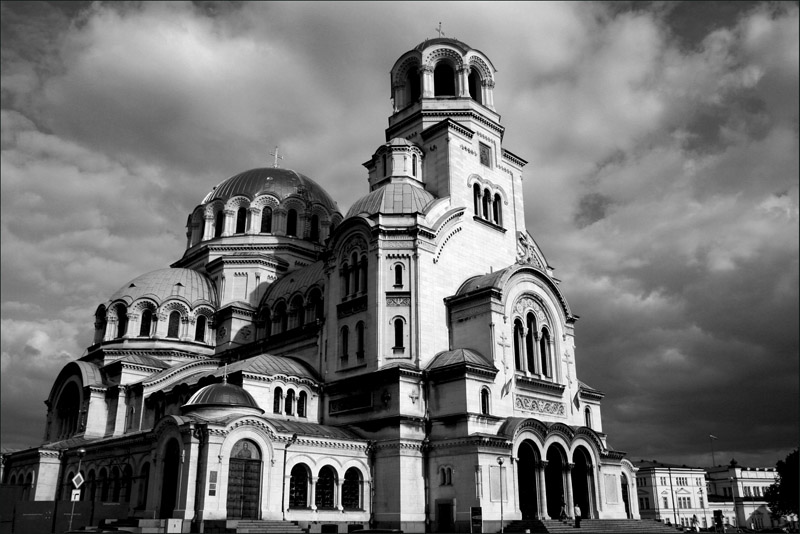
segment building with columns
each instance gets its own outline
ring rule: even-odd
[[[187,219],[186,248],[174,264],[128,281],[96,307],[93,342],[84,356],[64,366],[49,393],[42,445],[7,456],[3,481],[28,487],[27,499],[66,500],[75,474],[82,473],[81,500],[120,504],[118,515],[152,521],[178,520],[184,531],[235,528],[243,521],[292,521],[311,531],[346,531],[368,525],[413,531],[469,531],[470,508],[481,507],[485,531],[498,530],[501,521],[554,517],[578,504],[584,518],[639,518],[634,466],[608,443],[602,424],[602,393],[577,378],[576,320],[550,265],[525,224],[523,179],[537,179],[525,160],[503,147],[504,128],[494,102],[495,70],[488,56],[456,39],[430,38],[402,55],[391,68],[392,111],[385,137],[365,162],[369,190],[343,214],[321,184],[294,170],[272,167],[242,171],[210,189]]]

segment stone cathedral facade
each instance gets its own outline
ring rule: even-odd
[[[43,444],[6,457],[3,482],[26,486],[29,500],[68,500],[80,464],[82,500],[120,503],[125,516],[152,520],[179,519],[187,532],[250,520],[287,520],[314,531],[336,528],[340,533],[367,525],[422,531],[469,531],[470,509],[481,507],[485,531],[499,530],[501,506],[504,520],[557,517],[563,503],[569,514],[578,503],[585,518],[638,518],[634,467],[608,444],[601,417],[602,393],[578,380],[574,315],[550,266],[525,225],[523,179],[536,180],[535,169],[523,172],[527,162],[503,147],[504,128],[494,102],[495,70],[488,56],[455,39],[435,37],[404,53],[391,68],[392,111],[385,137],[365,163],[369,189],[344,215],[319,183],[293,170],[273,167],[244,171],[214,186],[187,218],[186,249],[176,262],[127,282],[96,308],[93,342],[84,356],[64,366],[49,393]]]

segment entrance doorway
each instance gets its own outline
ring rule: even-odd
[[[171,518],[178,500],[178,483],[180,472],[180,443],[175,439],[171,439],[167,444],[162,462],[163,468],[161,501],[160,506],[160,518]]]
[[[228,474],[227,509],[227,517],[231,519],[258,519],[261,478],[261,454],[256,444],[249,440],[241,440],[235,444],[231,452]]]
[[[562,447],[557,444],[553,444],[548,449],[546,458],[548,463],[545,469],[545,479],[547,499],[547,512],[550,518],[558,518],[559,516],[562,504],[565,503],[564,472],[564,468],[566,464],[566,455]]]
[[[623,472],[621,475],[622,495],[626,516],[630,520],[632,517],[629,500],[628,481],[627,477]]]
[[[571,473],[573,496],[574,503],[580,507],[582,518],[591,518],[593,515],[594,504],[592,496],[593,482],[593,472],[591,464],[591,457],[584,447],[578,445],[573,454],[573,460],[574,466]]]
[[[452,501],[440,502],[442,501],[437,501],[436,505],[437,507],[436,511],[437,515],[436,519],[437,521],[437,531],[446,533],[450,532],[454,532],[454,528],[453,505]]]
[[[523,520],[529,520],[538,518],[538,502],[537,481],[538,475],[536,467],[539,457],[539,453],[534,443],[529,440],[525,440],[520,445],[518,452],[518,461],[517,465],[518,485],[519,491],[518,496],[518,500]]]

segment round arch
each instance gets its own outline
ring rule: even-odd
[[[549,517],[554,518],[559,517],[562,509],[567,503],[567,476],[568,462],[565,444],[561,443],[560,440],[552,440],[547,446],[545,460],[547,462],[544,471],[544,479],[547,508],[546,512]]]

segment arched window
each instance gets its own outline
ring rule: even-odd
[[[120,489],[120,502],[130,502],[131,498],[132,485],[133,481],[133,473],[132,469],[130,465],[125,465],[123,472]]]
[[[304,304],[301,295],[297,295],[292,299],[289,311],[288,329],[293,329],[302,326],[304,318]]]
[[[306,307],[306,323],[312,323],[316,321],[321,321],[323,317],[323,306],[321,292],[315,288],[308,293],[308,303]]]
[[[403,283],[403,269],[402,265],[398,264],[394,268],[394,285],[397,287],[402,287]]]
[[[475,216],[481,216],[481,190],[479,184],[473,184],[473,190],[474,210]]]
[[[296,209],[289,209],[287,213],[287,224],[286,235],[296,237],[298,232],[298,215]]]
[[[298,396],[297,407],[297,417],[307,417],[307,395],[305,391],[301,391]]]
[[[277,414],[281,413],[283,405],[283,393],[281,388],[277,387],[274,391],[273,412]]]
[[[444,62],[439,62],[434,69],[434,96],[455,96],[455,73],[452,67],[448,64]]]
[[[340,331],[340,358],[345,361],[348,357],[349,343],[349,330],[347,326],[343,326]]]
[[[480,393],[481,407],[481,413],[484,415],[489,415],[490,411],[490,403],[489,405],[490,398],[490,394],[488,388],[482,388]]]
[[[214,231],[214,238],[221,237],[223,232],[224,226],[224,212],[220,210],[216,212],[215,216]]]
[[[523,360],[523,327],[520,320],[516,319],[514,323],[513,339],[514,343],[514,352],[515,370],[522,370]]]
[[[294,409],[295,395],[294,390],[289,389],[291,390],[287,390],[286,396],[285,407],[285,413],[288,415],[294,415]]]
[[[468,84],[470,97],[478,103],[482,103],[481,82],[479,74],[473,69],[468,76]]]
[[[483,200],[483,218],[489,221],[490,217],[490,204],[492,201],[492,197],[490,191],[487,189],[485,189],[483,195],[482,202]]]
[[[167,338],[179,338],[179,333],[180,321],[181,317],[180,312],[176,311],[171,312],[169,316],[168,323],[168,327]]]
[[[106,333],[107,321],[106,315],[107,313],[106,308],[101,304],[96,311],[95,316],[95,333],[93,341],[95,343],[99,343],[103,341],[105,337]]]
[[[79,413],[81,402],[81,397],[78,385],[74,382],[70,381],[63,389],[58,399],[55,410],[58,423],[58,431],[57,438],[62,439],[72,436],[77,431],[78,425]]]
[[[360,285],[359,287],[362,294],[367,292],[367,270],[368,264],[366,256],[362,256],[359,266],[360,272]]]
[[[312,241],[319,241],[320,236],[319,225],[319,217],[316,215],[312,215],[310,222],[310,234],[309,236]]]
[[[357,293],[360,288],[359,279],[360,271],[358,263],[358,258],[355,252],[352,254],[351,261],[352,267],[351,271],[352,281],[352,289],[353,293]]]
[[[144,309],[141,315],[139,337],[149,337],[151,332],[152,318],[152,311],[149,309]]]
[[[196,321],[195,336],[195,341],[202,342],[206,341],[205,340],[206,326],[207,320],[204,315],[199,315]]]
[[[412,154],[412,176],[415,177],[417,176],[417,158],[416,154]]]
[[[25,479],[24,485],[23,492],[22,500],[32,500],[31,497],[33,497],[33,473],[28,473]]]
[[[344,298],[350,295],[350,271],[349,267],[347,263],[344,263],[341,269],[341,272],[343,280],[343,298]]]
[[[535,338],[536,325],[533,313],[528,313],[526,319],[527,332],[525,338],[527,368],[529,372],[535,372]]]
[[[362,490],[362,477],[360,472],[356,467],[351,467],[345,472],[344,481],[342,487],[342,505],[345,510],[356,510],[364,508],[361,504]]]
[[[496,225],[501,226],[502,224],[502,213],[501,198],[499,194],[495,194],[492,206],[493,206],[493,221]]]
[[[356,325],[356,357],[360,359],[364,357],[364,330],[365,326],[363,321],[359,321]]]
[[[549,332],[547,328],[543,328],[541,333],[540,344],[541,370],[542,374],[548,377],[550,377],[552,373],[549,363],[550,349],[549,345],[550,337]]]
[[[298,464],[292,468],[290,476],[289,503],[289,508],[304,508],[308,507],[308,480],[309,482],[308,468],[303,464]]]
[[[407,104],[411,104],[416,102],[420,99],[421,93],[419,71],[415,66],[409,69],[406,79],[408,90],[408,100]]]
[[[592,415],[591,408],[587,406],[585,409],[585,426],[589,428],[592,428]]]
[[[109,481],[107,471],[104,467],[99,474],[98,483],[101,489],[99,499],[102,502],[107,502],[109,494]]]
[[[235,233],[240,234],[245,233],[246,229],[247,209],[243,207],[239,207],[237,211],[236,226]]]
[[[117,330],[116,337],[121,338],[126,334],[128,321],[127,312],[126,308],[122,305],[118,305],[115,307],[118,321],[117,324]]]
[[[324,466],[320,471],[317,480],[315,491],[315,504],[318,509],[332,509],[335,505],[335,494],[334,490],[337,484],[337,477],[335,472],[331,466]]]
[[[260,233],[272,233],[272,208],[268,206],[263,208],[261,216],[261,224]]]
[[[404,349],[404,322],[402,318],[396,318],[394,321],[394,349]]]

